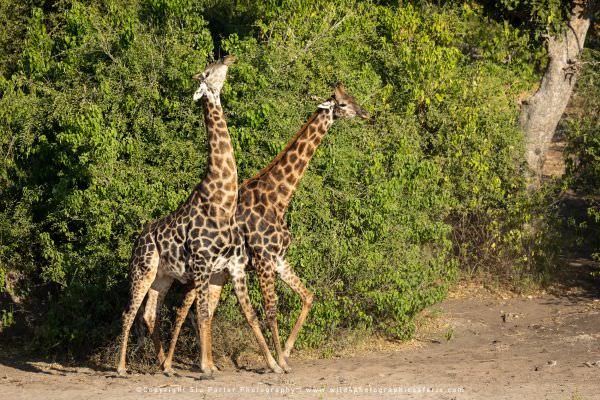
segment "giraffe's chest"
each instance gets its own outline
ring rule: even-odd
[[[220,255],[203,263],[193,263],[191,259],[179,262],[175,262],[161,263],[163,273],[179,281],[184,284],[194,280],[196,276],[203,274],[205,272],[212,274],[224,271],[228,266],[228,264],[232,258]]]
[[[283,257],[291,243],[291,235],[283,219],[277,218],[266,218],[253,212],[243,213],[239,215],[239,220],[243,233],[246,244],[253,253],[259,253],[266,257],[270,258]]]

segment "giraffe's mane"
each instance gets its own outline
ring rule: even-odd
[[[258,179],[266,174],[276,165],[277,165],[282,158],[299,138],[306,130],[310,124],[314,121],[319,113],[320,109],[317,109],[304,124],[287,143],[283,150],[265,167],[257,173],[251,177],[243,181],[241,186],[245,185],[249,182]]]

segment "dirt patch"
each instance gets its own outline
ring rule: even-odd
[[[291,359],[292,373],[284,375],[265,373],[261,365],[250,357],[235,368],[230,365],[223,365],[223,370],[210,377],[203,376],[194,366],[178,364],[179,377],[168,377],[161,374],[132,374],[125,378],[116,378],[114,372],[81,367],[71,367],[54,363],[20,360],[4,355],[0,360],[0,391],[5,399],[36,398],[65,399],[69,398],[114,399],[160,397],[238,399],[269,398],[312,399],[378,398],[459,399],[596,399],[598,395],[598,378],[600,374],[600,301],[592,296],[556,296],[544,295],[540,297],[515,297],[503,299],[495,297],[459,298],[449,299],[429,310],[435,317],[435,329],[420,329],[417,339],[407,344],[390,343],[377,345],[386,350],[328,359],[306,359],[296,356]]]

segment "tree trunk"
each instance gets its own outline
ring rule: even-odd
[[[526,136],[526,159],[531,173],[529,182],[531,188],[537,188],[541,182],[543,161],[558,123],[569,101],[576,80],[577,68],[577,61],[581,53],[587,32],[590,25],[592,1],[579,0],[575,2],[572,14],[566,30],[561,34],[548,38],[548,52],[549,62],[538,91],[525,103],[521,111],[520,124]]]

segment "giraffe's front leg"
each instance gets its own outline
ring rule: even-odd
[[[211,374],[215,368],[212,363],[211,348],[210,350],[211,342],[210,332],[211,330],[211,321],[210,317],[208,289],[209,287],[209,278],[208,274],[204,274],[196,280],[196,315],[200,345],[201,359],[201,370],[207,374]]]
[[[196,298],[196,291],[193,285],[189,285],[182,304],[177,310],[174,328],[171,336],[171,340],[168,353],[162,365],[163,370],[165,374],[170,375],[174,373],[172,366],[172,362],[177,341],[183,324],[191,306]],[[228,276],[226,272],[214,274],[210,279],[209,292],[209,319],[212,321],[214,313],[219,301],[220,294]],[[211,363],[214,371],[218,370],[212,361]],[[212,359],[212,350],[210,353]],[[212,337],[212,332],[209,333]]]
[[[265,311],[267,323],[270,328],[279,366],[286,372],[291,372],[291,369],[288,365],[281,346],[277,321],[277,295],[275,289],[275,261],[256,258],[253,261],[259,276],[259,280],[264,302]]]
[[[283,373],[284,371],[277,363],[271,354],[260,328],[256,315],[249,298],[246,283],[246,278],[244,269],[245,265],[238,265],[230,271],[232,278],[234,289],[238,298],[240,305],[248,323],[251,327],[256,338],[264,358],[267,364],[272,371],[276,373]]]
[[[208,298],[209,310],[209,324],[212,328],[212,322],[216,308],[218,304],[220,299],[220,295],[224,285],[227,281],[228,275],[227,271],[224,271],[213,274],[210,279]],[[212,365],[212,369],[216,372],[218,369],[214,363],[212,352],[212,329],[209,332],[209,365]]]

